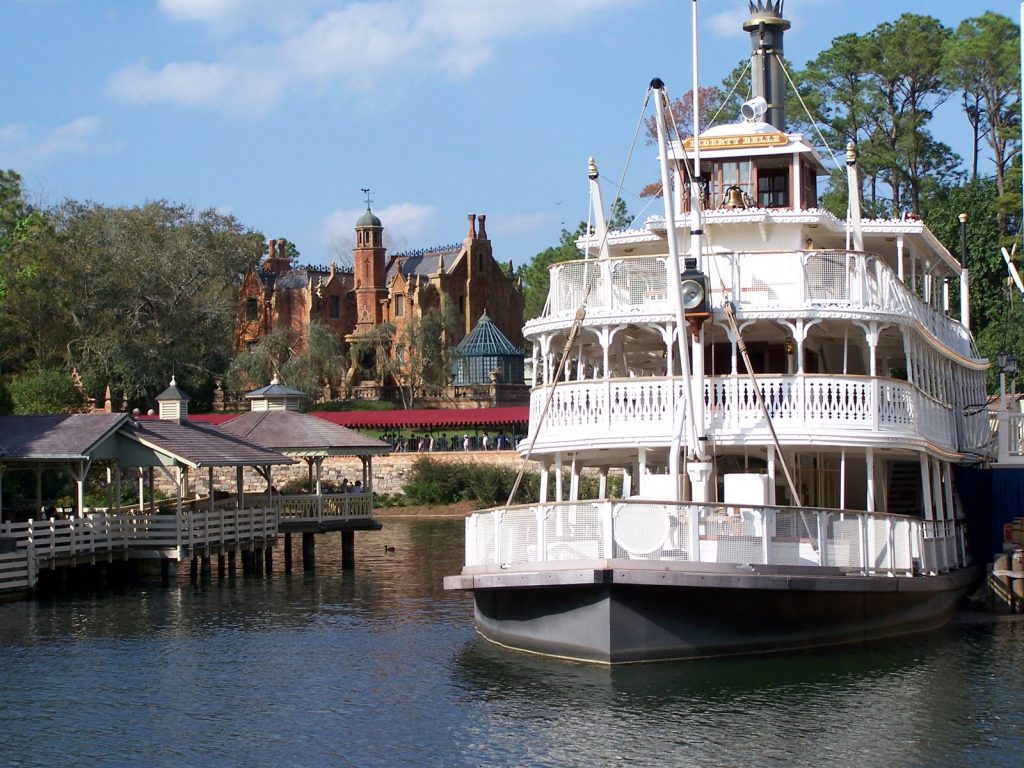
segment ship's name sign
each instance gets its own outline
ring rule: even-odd
[[[758,147],[781,146],[789,142],[785,134],[777,133],[754,134],[730,136],[722,136],[700,137],[700,149],[729,149]],[[689,150],[693,148],[693,141],[692,137],[683,141],[684,148]]]

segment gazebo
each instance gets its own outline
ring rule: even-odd
[[[353,534],[354,530],[380,530],[380,524],[373,520],[372,477],[372,456],[390,453],[389,444],[299,411],[305,393],[283,386],[275,376],[270,385],[246,394],[251,404],[251,411],[220,425],[220,431],[307,463],[310,481],[309,493],[274,497],[273,502],[280,510],[282,531],[286,536],[286,564],[290,559],[290,532],[304,533],[303,552],[305,558],[312,543],[312,534],[317,532],[342,531],[343,568],[352,568]],[[362,461],[362,475],[358,492],[324,494],[321,484],[321,470],[324,459],[331,456],[356,456]]]
[[[455,361],[452,365],[455,386],[475,385],[499,383],[514,384],[522,384],[524,379],[524,352],[522,348],[515,347],[491,320],[485,310],[474,328],[455,348]]]

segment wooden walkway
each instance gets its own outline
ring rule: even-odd
[[[280,533],[311,533],[331,531],[379,530],[381,526],[373,518],[372,494],[357,494],[274,496],[246,496],[242,510],[233,499],[216,502],[211,510],[207,501],[200,500],[179,511],[143,511],[128,509],[90,513],[83,517],[60,519],[53,518],[0,524],[0,538],[12,552],[0,551],[0,595],[30,590],[37,582],[40,569],[123,559],[152,559],[185,560],[199,555],[272,545]]]

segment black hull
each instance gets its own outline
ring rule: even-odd
[[[979,569],[964,569],[948,575],[908,577],[815,576],[732,577],[727,580],[696,576],[669,584],[652,583],[650,576],[611,569],[595,570],[592,582],[554,585],[526,584],[474,589],[476,625],[480,634],[491,641],[516,649],[578,660],[610,664],[776,652],[863,642],[934,630],[949,622],[965,590],[980,577]]]

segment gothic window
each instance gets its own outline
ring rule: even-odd
[[[405,298],[403,294],[396,294],[394,301],[394,317],[400,317],[404,315],[404,310]]]
[[[247,298],[245,306],[245,319],[248,321],[254,321],[258,319],[258,302],[256,298]]]
[[[329,300],[329,317],[332,319],[336,319],[340,318],[340,297],[336,296],[331,296]]]

